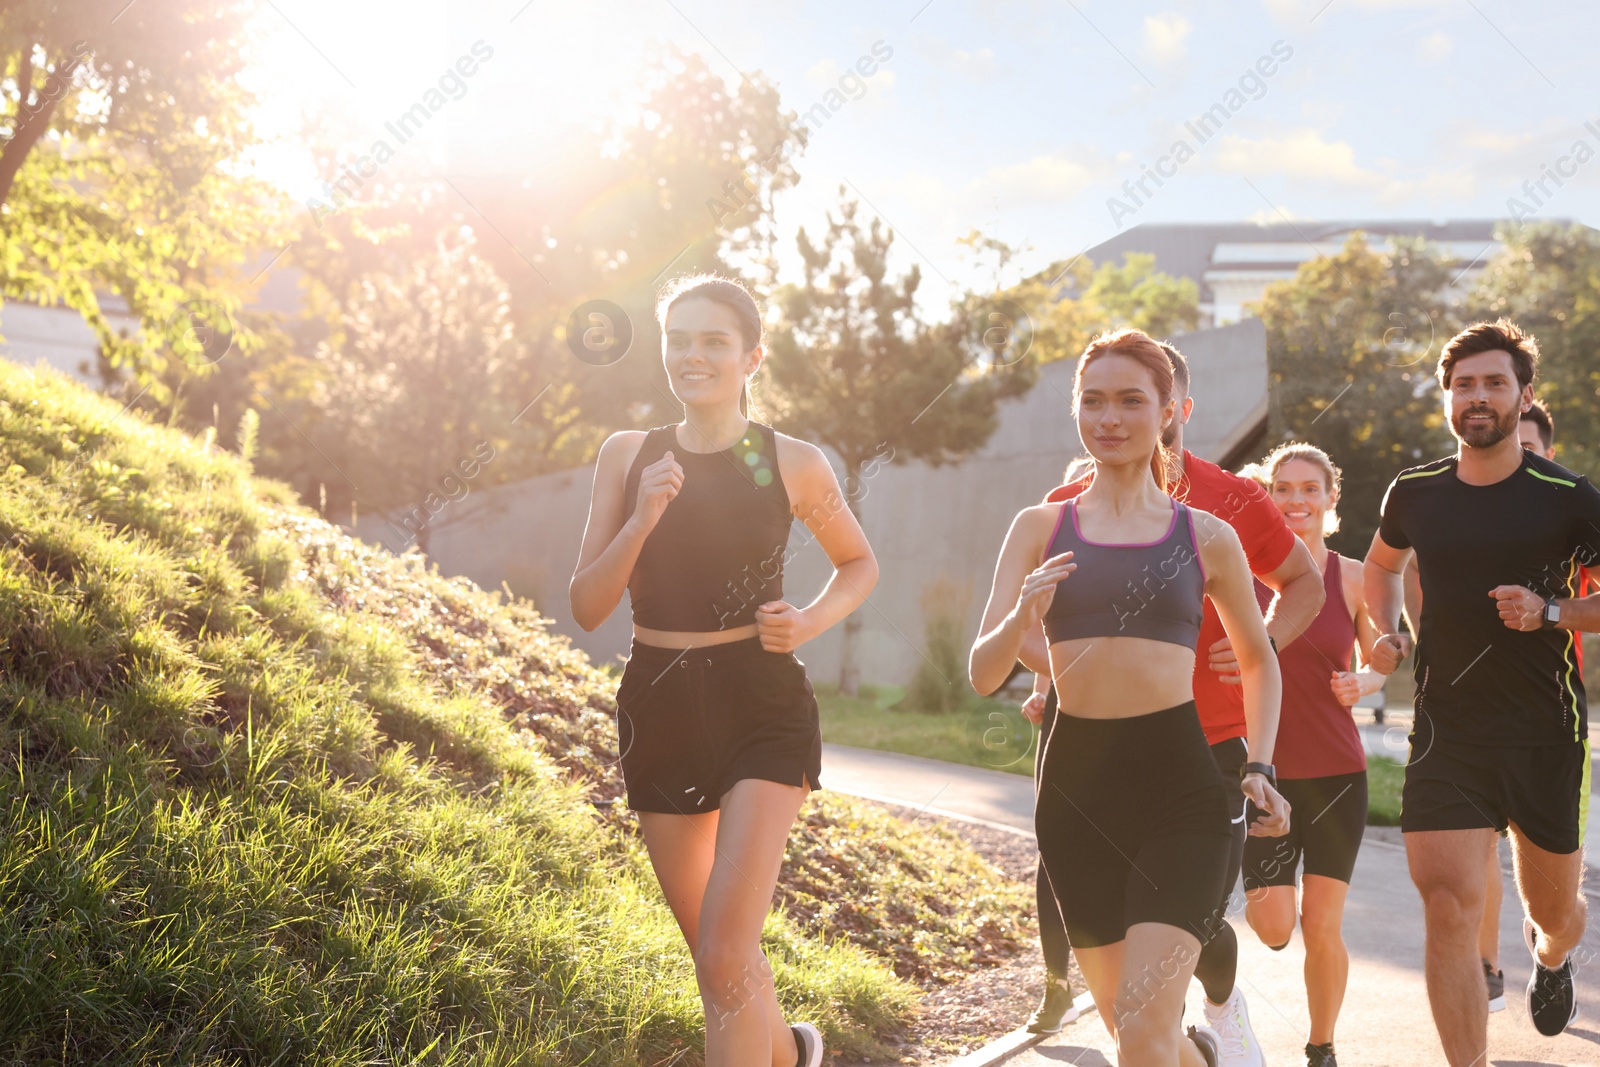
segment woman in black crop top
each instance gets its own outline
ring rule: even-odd
[[[679,425],[613,434],[600,450],[589,516],[570,596],[574,618],[586,631],[600,626],[629,591],[634,624],[633,648],[617,692],[619,753],[627,795],[663,891],[695,960],[697,980],[707,1017],[707,1065],[785,1064],[818,1067],[824,1050],[812,1024],[787,1025],[773,992],[771,969],[758,945],[790,831],[807,790],[818,787],[821,745],[816,703],[796,648],[843,619],[865,599],[877,582],[877,563],[822,451],[747,418],[748,382],[764,358],[760,313],[748,292],[735,281],[702,275],[672,283],[658,302],[666,374],[686,413]],[[801,609],[784,599],[783,571],[792,516],[800,516],[836,567],[834,577],[812,603]]]
[[[1227,523],[1170,499],[1165,490],[1167,467],[1159,436],[1174,414],[1172,366],[1158,344],[1140,331],[1126,330],[1091,341],[1078,363],[1073,406],[1079,433],[1095,464],[1093,484],[1069,507],[1052,503],[1026,508],[1016,516],[1004,544],[969,670],[976,691],[991,693],[1004,682],[1031,632],[1043,627],[1060,705],[1040,767],[1035,818],[1041,858],[1081,969],[1125,1065],[1217,1065],[1221,1051],[1215,1034],[1203,1026],[1179,1032],[1185,996],[1202,945],[1227,920],[1221,908],[1231,839],[1227,796],[1193,704],[1194,645],[1204,596],[1213,600],[1239,660],[1252,751],[1241,788],[1266,815],[1249,830],[1254,835],[1281,835],[1288,827],[1288,808],[1271,784],[1271,757],[1280,697],[1280,680],[1240,541]]]

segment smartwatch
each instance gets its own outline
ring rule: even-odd
[[[1246,776],[1252,774],[1262,774],[1272,786],[1276,788],[1275,766],[1269,763],[1255,762],[1245,762],[1239,768],[1239,776],[1241,780]]]
[[[1559,626],[1561,614],[1561,609],[1559,604],[1554,598],[1545,600],[1541,618],[1542,622],[1541,629],[1553,629]]]

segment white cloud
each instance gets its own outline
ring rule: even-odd
[[[831,59],[823,59],[805,71],[804,78],[811,87],[819,91],[824,91],[835,86],[840,75],[839,66]]]
[[[1182,61],[1186,55],[1186,41],[1192,27],[1187,19],[1174,12],[1145,17],[1143,21],[1145,52],[1154,60],[1160,63],[1174,63]]]
[[[1025,162],[992,168],[966,186],[966,193],[984,198],[998,197],[1010,207],[1059,203],[1073,198],[1107,177],[1109,172],[1096,155],[1070,158],[1060,155],[1040,155]]]
[[[1301,129],[1280,137],[1249,138],[1231,134],[1223,137],[1210,160],[1212,170],[1254,178],[1273,175],[1288,177],[1301,184],[1333,186],[1344,192],[1358,192],[1382,203],[1393,204],[1417,197],[1466,200],[1476,193],[1477,182],[1470,168],[1423,172],[1400,177],[1393,173],[1399,166],[1390,160],[1379,160],[1380,169],[1360,165],[1354,148],[1346,141],[1327,141],[1318,130]]]
[[[995,71],[994,51],[986,46],[973,51],[951,47],[940,38],[924,37],[917,40],[915,46],[920,56],[935,67],[947,73],[980,81],[989,79]]]
[[[1442,62],[1450,56],[1454,47],[1454,39],[1442,31],[1435,31],[1422,41],[1421,53],[1424,60],[1431,63]]]

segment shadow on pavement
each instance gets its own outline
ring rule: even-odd
[[[1112,1067],[1111,1061],[1105,1058],[1104,1054],[1097,1050],[1083,1047],[1062,1045],[1064,1046],[1035,1046],[1034,1053],[1041,1059],[1070,1064],[1074,1067]]]

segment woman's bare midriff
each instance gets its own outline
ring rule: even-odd
[[[715,645],[756,637],[759,631],[755,623],[744,626],[730,629],[706,632],[661,631],[634,625],[634,638],[642,644],[677,650]]]
[[[1170,708],[1193,700],[1194,651],[1173,643],[1133,637],[1096,637],[1066,640],[1050,645],[1051,664],[1056,686],[1060,713],[1080,718],[1107,719],[1129,718]]]

